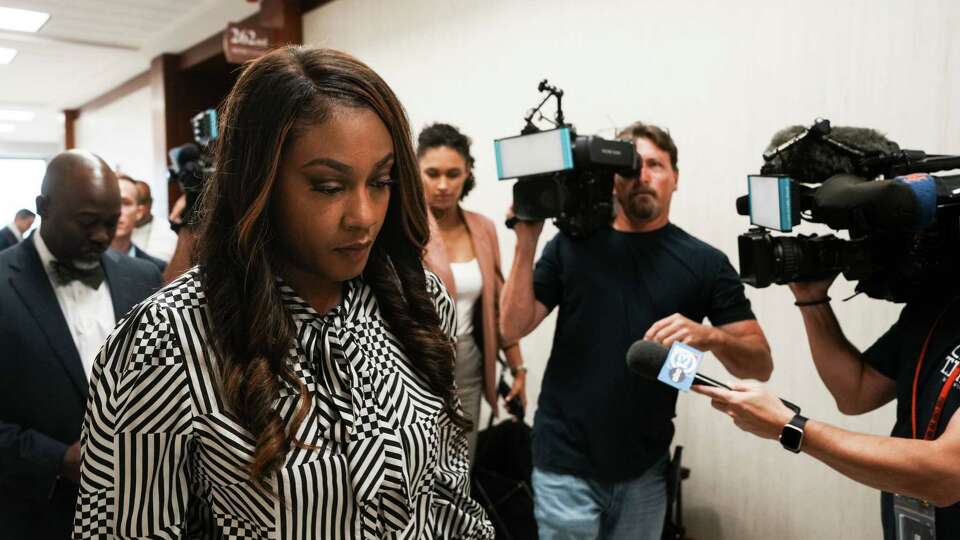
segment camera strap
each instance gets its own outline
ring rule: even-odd
[[[919,380],[929,344],[943,317],[958,300],[954,299],[941,312],[933,324],[925,340],[917,361],[912,389],[911,414],[912,435],[915,440],[917,436],[917,396]],[[936,433],[942,411],[949,393],[960,373],[960,363],[956,363],[941,388],[930,419],[923,437],[924,440],[932,440]]]

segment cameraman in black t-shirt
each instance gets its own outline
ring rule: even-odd
[[[660,539],[666,504],[664,473],[671,438],[677,391],[656,381],[646,381],[626,370],[625,353],[634,340],[649,339],[669,346],[677,340],[713,353],[730,373],[742,378],[768,379],[772,369],[769,346],[751,310],[738,276],[724,254],[669,222],[670,201],[677,186],[677,149],[669,134],[657,127],[636,123],[621,132],[620,137],[634,142],[643,165],[639,178],[615,178],[614,190],[618,210],[611,226],[578,240],[561,232],[548,243],[534,269],[534,256],[542,222],[516,224],[517,244],[512,268],[501,298],[501,330],[505,339],[517,339],[532,332],[555,306],[560,306],[551,354],[545,371],[533,432],[535,510],[541,539],[617,538]],[[713,326],[700,324],[707,317]]]
[[[849,432],[793,413],[771,394],[753,385],[734,385],[733,391],[694,387],[699,392],[713,397],[713,406],[730,415],[740,428],[762,437],[777,439],[791,451],[803,451],[858,482],[882,490],[882,520],[886,540],[928,539],[935,529],[937,538],[960,538],[960,421],[952,421],[960,401],[960,290],[948,287],[906,304],[897,322],[862,354],[845,337],[828,301],[831,280],[790,284],[802,313],[815,367],[843,414],[865,414],[897,398],[897,419],[890,438]]]

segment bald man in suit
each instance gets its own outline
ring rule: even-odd
[[[0,254],[0,536],[7,538],[69,538],[78,490],[80,454],[79,438],[88,396],[88,378],[99,349],[120,318],[162,285],[158,267],[143,260],[107,253],[120,213],[120,196],[117,177],[101,158],[88,152],[73,150],[58,154],[48,165],[36,206],[42,219],[40,231]]]

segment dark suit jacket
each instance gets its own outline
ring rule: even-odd
[[[0,535],[4,538],[69,538],[77,493],[77,484],[57,477],[66,448],[79,439],[88,396],[88,383],[81,360],[54,292],[35,247],[32,237],[0,253]],[[162,278],[155,266],[133,258],[107,253],[101,259],[118,321],[134,306],[160,287]]]
[[[138,246],[134,245],[134,257],[140,259],[147,261],[157,266],[161,273],[165,270],[167,263],[160,259],[152,256],[141,249]]]
[[[11,230],[9,226],[4,226],[0,231],[0,252],[18,243],[17,238]]]

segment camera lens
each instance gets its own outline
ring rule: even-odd
[[[800,277],[800,270],[803,258],[803,252],[802,247],[796,239],[787,237],[776,238],[775,253],[776,259],[779,267],[776,273],[775,280],[780,283],[789,282],[794,280]]]

